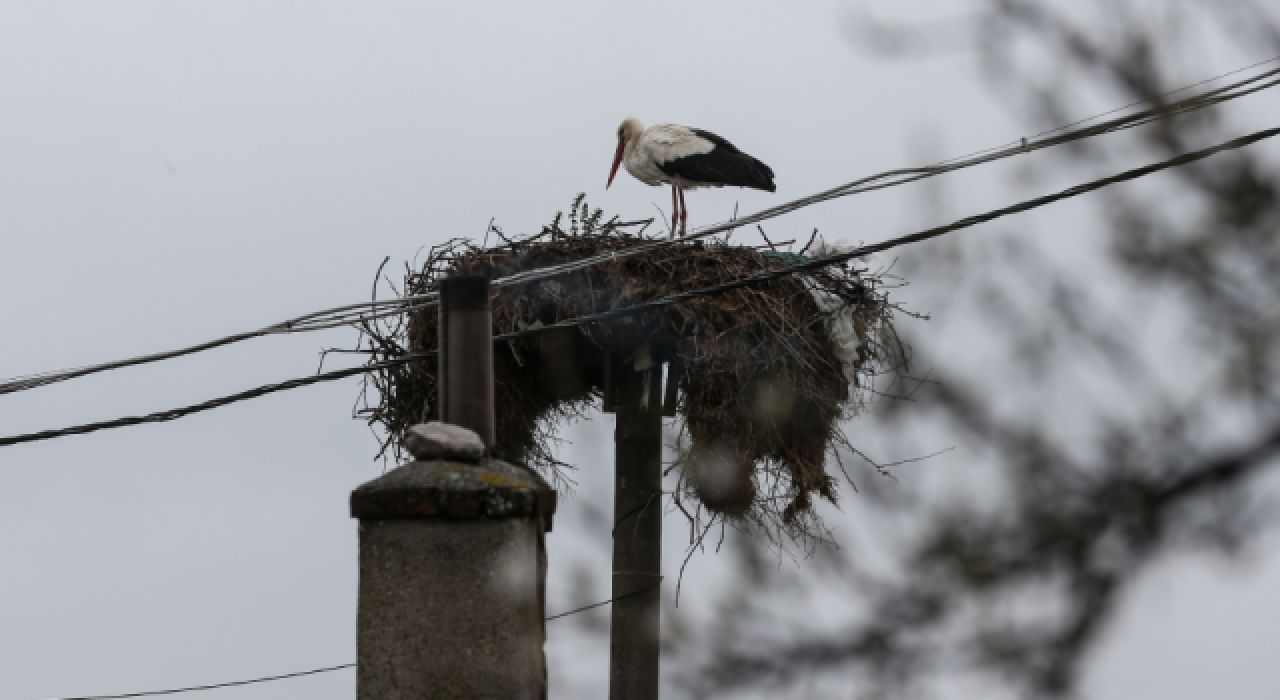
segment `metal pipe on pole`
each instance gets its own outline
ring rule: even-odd
[[[477,433],[491,453],[495,442],[492,319],[488,278],[479,276],[454,276],[441,280],[439,316],[439,395],[441,421],[467,428]]]

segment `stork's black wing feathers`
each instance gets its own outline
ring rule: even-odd
[[[773,181],[774,173],[766,164],[742,152],[726,139],[705,130],[691,129],[694,134],[715,144],[714,149],[707,153],[687,156],[657,164],[658,168],[669,176],[679,177],[689,181],[708,184],[746,187],[774,192],[776,188]]]

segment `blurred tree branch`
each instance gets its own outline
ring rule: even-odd
[[[997,243],[985,258],[974,241],[929,243],[903,260],[912,286],[937,285],[938,295],[955,296],[962,287],[971,301],[964,322],[992,329],[1005,358],[976,371],[936,357],[933,381],[908,402],[886,402],[885,422],[906,434],[922,425],[940,426],[989,462],[1001,485],[984,504],[945,497],[891,501],[880,507],[917,509],[895,572],[871,577],[848,560],[824,570],[824,584],[861,601],[863,612],[836,626],[794,617],[772,625],[786,634],[752,635],[744,631],[752,615],[779,615],[774,600],[789,595],[785,576],[745,575],[730,615],[695,641],[703,649],[681,678],[697,696],[796,686],[819,674],[835,675],[871,695],[907,695],[928,688],[931,681],[976,673],[1019,695],[1062,697],[1076,693],[1084,664],[1131,585],[1169,553],[1187,551],[1237,552],[1255,539],[1271,513],[1249,490],[1259,477],[1280,462],[1280,176],[1261,149],[1200,162],[1145,186],[1117,189],[1095,199],[1105,241],[1096,270],[1067,267],[1023,239]],[[1179,27],[1214,22],[1250,55],[1280,53],[1280,24],[1254,2],[1168,2],[1156,12],[1139,0],[1085,3],[1073,7],[1045,0],[988,0],[973,27],[973,39],[991,80],[1017,98],[1038,127],[1053,128],[1080,118],[1071,96],[1087,92],[1157,102],[1181,81],[1172,67],[1196,48]],[[1236,113],[1220,110],[1155,123],[1135,133],[1125,145],[1150,157],[1171,157],[1238,130]],[[1115,140],[1062,149],[1054,167],[1066,171],[1105,169]],[[1156,306],[1177,327],[1178,353],[1146,336]],[[863,36],[892,38],[890,54],[928,38],[875,24]],[[1018,55],[1037,50],[1053,73],[1020,74]],[[912,338],[924,366],[929,365],[929,338]],[[931,273],[946,264],[949,275]]]

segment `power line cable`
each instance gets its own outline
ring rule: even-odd
[[[1190,90],[1261,66],[1280,61],[1280,55],[1222,74],[1188,85],[1162,93],[1152,98],[1144,98],[1104,112],[1040,132],[1026,139],[1033,140],[1091,122],[1106,116]],[[990,148],[945,160],[935,165],[942,165],[1008,148],[1020,146],[1023,138],[997,147]],[[1267,75],[1264,74],[1243,82],[1250,82]],[[1226,86],[1218,90],[1230,89],[1235,86]]]
[[[279,675],[215,684],[121,694],[57,698],[52,700],[120,700],[128,698],[133,698],[166,695],[223,688],[256,684],[324,673],[355,667],[355,663],[340,665]]]
[[[1164,170],[1194,162],[1225,151],[1238,149],[1280,134],[1280,127],[1252,133],[1212,147],[1187,153],[1165,161],[1134,169],[1067,189],[912,234],[795,264],[766,271],[737,280],[611,310],[574,318],[543,326],[495,336],[493,342],[505,342],[659,309],[675,304],[706,297],[788,275],[809,271],[925,240],[1094,191],[1113,184],[1136,179]],[[139,424],[170,421],[188,415],[277,392],[379,370],[436,357],[436,351],[432,350],[361,366],[332,371],[260,387],[195,405],[137,417],[130,417],[22,435],[0,438],[0,447]]]
[[[132,698],[157,696],[241,686],[289,679],[330,672],[357,667],[356,662],[339,665],[258,678],[214,684],[120,694],[55,698],[51,700],[120,700]],[[646,587],[622,595],[545,618],[545,621],[552,621],[606,605],[641,594],[659,586],[661,582],[661,576],[658,581]]]
[[[87,433],[107,429],[171,421],[189,415],[278,392],[325,382],[333,381],[411,362],[436,357],[436,351],[425,352],[363,366],[331,371],[278,383],[265,385],[230,395],[188,406],[140,416],[134,416],[80,425],[68,428],[43,431],[0,439],[0,447]]]
[[[1161,99],[1205,85],[1261,66],[1280,61],[1280,55],[1207,79],[1160,94],[1155,99]],[[1129,103],[1120,107],[1051,129],[1039,133],[1030,138],[1037,138],[1069,129],[1098,119],[1103,117],[1153,101],[1150,97]]]
[[[1139,101],[1002,146],[973,153],[925,167],[897,169],[873,175],[739,219],[735,219],[699,229],[678,241],[659,241],[594,256],[573,262],[525,272],[494,280],[492,284],[498,287],[544,279],[612,260],[650,252],[678,243],[724,233],[741,226],[762,222],[810,205],[838,198],[892,187],[1078,140],[1144,125],[1158,119],[1171,117],[1236,99],[1280,84],[1280,69],[1274,69],[1184,100],[1159,106],[1082,129],[1071,128],[1150,101]],[[256,330],[235,334],[184,348],[112,362],[22,376],[0,382],[0,395],[19,392],[96,373],[172,359],[268,335],[307,332],[357,324],[405,313],[434,304],[437,297],[432,293],[391,300],[363,302],[314,312]],[[1154,99],[1160,99],[1280,60],[1279,56],[1162,94]]]
[[[562,613],[545,618],[546,621],[551,621],[583,612],[606,605],[641,594],[658,587],[661,584],[663,577],[659,576],[657,581],[650,585],[634,591],[600,602],[588,605]]]

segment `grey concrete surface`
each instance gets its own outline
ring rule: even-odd
[[[360,524],[360,578],[359,591],[357,697],[361,700],[534,700],[546,697],[545,638],[541,579],[545,571],[542,535],[537,518],[453,520],[427,519],[363,520]]]
[[[496,460],[482,459],[475,463],[439,460],[411,462],[358,487],[351,495],[351,515],[360,519],[357,636],[357,697],[361,700],[478,700],[488,698],[546,698],[545,623],[546,534],[555,506],[555,492],[532,470]]]

